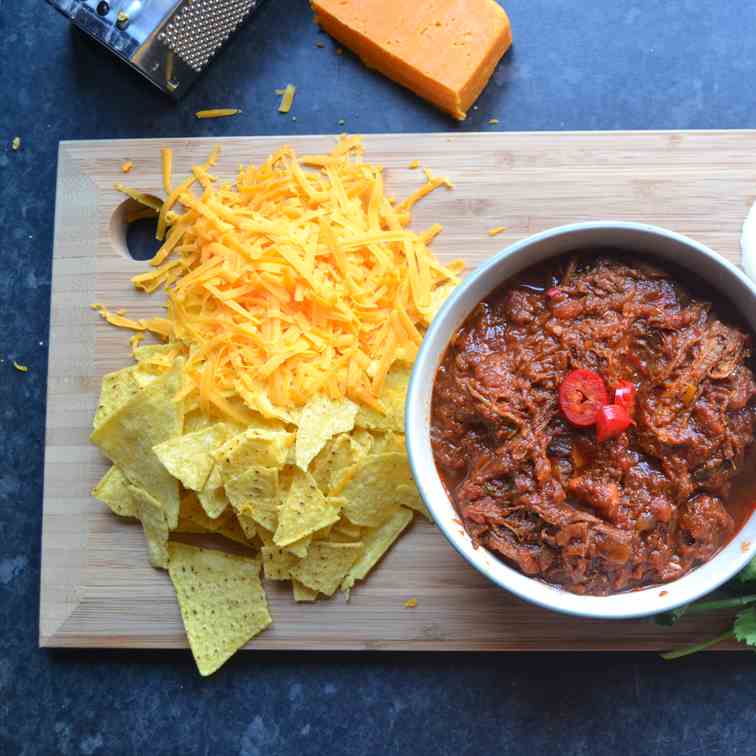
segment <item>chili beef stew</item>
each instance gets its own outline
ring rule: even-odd
[[[752,507],[753,487],[743,482],[753,464],[745,463],[756,420],[756,385],[750,363],[750,336],[731,314],[705,300],[686,276],[611,252],[559,259],[530,270],[501,287],[480,303],[452,340],[437,374],[432,401],[431,438],[437,469],[473,543],[489,549],[526,574],[581,594],[604,595],[674,580],[710,558],[732,538]]]

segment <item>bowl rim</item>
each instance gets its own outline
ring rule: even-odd
[[[405,436],[410,467],[421,496],[434,521],[450,544],[470,565],[495,584],[532,604],[564,614],[595,619],[630,619],[651,616],[694,601],[715,590],[736,575],[756,555],[756,509],[748,518],[729,543],[707,562],[671,582],[604,596],[579,595],[525,575],[484,548],[474,549],[442,484],[430,449],[430,464],[420,464],[428,460],[427,450],[430,446],[430,401],[437,368],[455,325],[448,319],[468,291],[480,283],[507,258],[528,248],[562,236],[566,239],[578,233],[593,232],[626,233],[674,242],[715,263],[750,292],[752,302],[756,305],[756,284],[728,260],[707,246],[674,231],[650,224],[624,221],[603,220],[574,223],[550,228],[522,239],[502,249],[468,274],[447,299],[430,324],[417,355],[408,390],[404,416]],[[509,277],[535,263],[528,263],[491,285],[488,292],[503,284]],[[442,503],[436,500],[440,488],[447,511],[442,513]],[[462,319],[466,318],[484,294],[471,305]],[[570,250],[566,249],[543,258],[555,257]],[[735,305],[743,316],[742,302]],[[612,242],[607,240],[602,246],[612,247]],[[737,546],[743,535],[749,539]],[[448,518],[448,507],[454,516]],[[684,591],[676,588],[685,584]],[[722,559],[727,553],[728,561]]]

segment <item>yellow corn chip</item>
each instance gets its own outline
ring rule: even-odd
[[[362,550],[362,543],[336,543],[325,541],[316,541],[311,544],[307,557],[292,567],[290,571],[292,577],[311,589],[329,596],[333,595],[353,564],[359,557]]]
[[[197,492],[198,499],[203,509],[211,519],[219,518],[226,510],[230,502],[227,497],[224,488],[222,487],[212,489],[206,488],[201,491]]]
[[[137,511],[130,493],[128,480],[116,465],[112,465],[91,492],[94,497],[108,506],[114,514],[123,517],[137,517]]]
[[[232,541],[246,546],[250,545],[245,533],[235,513],[229,508],[224,515],[220,518],[221,522],[215,532],[220,535]]]
[[[188,412],[184,417],[184,434],[190,434],[204,429],[209,427],[216,422],[198,409]]]
[[[133,357],[138,363],[159,364],[169,369],[172,365],[174,356],[177,354],[179,347],[175,344],[146,344],[136,347],[133,351]]]
[[[363,456],[371,452],[374,441],[374,437],[369,431],[364,428],[356,428],[351,432],[350,437],[353,442],[357,444],[360,448]]]
[[[93,419],[92,425],[95,430],[102,425],[104,421],[122,407],[140,391],[141,387],[134,377],[134,366],[107,374],[103,377],[97,409]]]
[[[397,487],[412,481],[406,456],[397,452],[367,456],[358,463],[356,472],[340,494],[347,500],[342,511],[353,524],[368,527],[377,527],[395,512],[399,505]]]
[[[317,601],[318,592],[305,586],[297,580],[292,580],[292,587],[294,600],[297,602],[312,602]]]
[[[363,580],[413,519],[413,514],[409,509],[400,508],[382,525],[364,534],[363,539],[364,548],[358,560],[353,564],[348,573],[341,583],[341,590],[349,591],[357,580]]]
[[[179,498],[177,481],[163,466],[152,450],[154,446],[181,434],[183,415],[181,403],[173,400],[180,387],[182,361],[177,359],[175,369],[135,395],[115,413],[111,415],[92,433],[90,440],[99,447],[112,462],[119,466],[130,482],[150,494],[163,508],[169,528],[175,528],[178,522]]]
[[[254,519],[250,516],[246,514],[237,512],[236,516],[240,526],[247,541],[252,541],[256,536],[258,531]]]
[[[141,366],[137,365],[134,370],[133,377],[140,388],[144,388],[150,385],[159,379],[161,375],[144,370]]]
[[[397,499],[402,506],[410,508],[426,517],[429,521],[433,522],[433,518],[422,499],[415,483],[411,482],[397,486]]]
[[[306,471],[312,461],[323,448],[328,440],[338,433],[344,433],[352,430],[358,409],[357,405],[347,399],[335,401],[321,395],[316,395],[304,406],[299,421],[299,426],[296,437],[296,463],[299,468]]]
[[[267,546],[271,546],[275,545],[273,539],[273,532],[270,531],[263,527],[258,525],[257,530],[257,535],[259,539],[262,544]]]
[[[375,433],[373,437],[374,441],[371,450],[371,454],[378,454],[394,452],[398,452],[407,455],[404,438],[405,435],[391,431],[384,433]]]
[[[308,552],[310,544],[313,538],[312,534],[305,537],[283,548],[288,552],[300,559],[305,558]]]
[[[278,522],[278,509],[280,502],[279,479],[278,469],[253,465],[240,475],[228,480],[225,488],[227,496],[236,511],[252,518],[255,522],[272,531],[276,529]]]
[[[230,439],[213,453],[213,457],[218,465],[224,482],[244,473],[250,466],[257,466],[277,468],[282,466],[286,461],[288,450],[294,440],[294,435],[280,430],[272,430],[252,427]]]
[[[271,624],[266,597],[259,578],[259,561],[212,550],[201,549],[172,542],[169,546],[169,575],[174,586],[190,646],[201,675],[210,675],[252,638]]]
[[[393,431],[404,432],[404,407],[411,369],[403,367],[398,367],[393,369],[387,374],[383,391],[379,399],[385,410],[385,415],[374,409],[361,405],[355,419],[355,426],[372,430]]]
[[[364,454],[361,446],[351,439],[348,434],[341,434],[331,439],[313,461],[311,473],[321,491],[328,495],[334,495],[342,489],[355,469],[355,464]]]
[[[338,533],[351,540],[361,540],[362,528],[353,524],[343,516],[338,523],[333,528],[333,533]]]
[[[209,518],[198,499],[197,494],[193,492],[187,492],[181,497],[180,510],[180,521],[188,521],[205,532],[214,532],[217,528],[219,524],[217,520]]]
[[[177,533],[204,533],[208,532],[206,529],[189,519],[181,517],[180,514],[177,528],[171,531]]]
[[[135,486],[129,486],[129,490],[133,500],[135,510],[142,524],[148,547],[149,560],[153,567],[167,569],[168,565],[168,559],[167,544],[169,536],[169,529],[164,510],[160,503],[147,492]]]
[[[218,423],[205,429],[173,438],[154,447],[155,454],[168,471],[187,488],[201,492],[215,463],[210,453],[225,442],[230,434],[230,430],[224,423]]]
[[[262,546],[260,550],[261,552],[264,576],[270,580],[288,580],[290,577],[290,570],[293,565],[297,563],[298,559],[286,550],[273,545],[271,546]]]
[[[339,504],[325,497],[310,474],[299,469],[295,475],[288,493],[278,512],[278,526],[275,532],[274,541],[278,546],[287,546],[339,520]]]

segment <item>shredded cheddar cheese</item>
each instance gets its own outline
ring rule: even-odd
[[[195,113],[195,117],[199,119],[208,119],[228,117],[241,113],[241,109],[231,108],[217,108],[215,109],[210,109],[200,110]]]
[[[170,195],[172,191],[172,167],[173,151],[169,148],[162,148],[161,151],[162,171],[163,185],[164,192],[168,195]]]
[[[420,167],[420,165],[419,161],[415,159],[416,160],[411,161],[409,165],[409,168],[414,170]]]
[[[507,226],[497,226],[489,229],[488,232],[489,236],[494,237],[498,235],[507,230]]]
[[[405,608],[415,608],[417,605],[417,599],[415,598],[409,598],[411,599],[407,599],[404,603]]]
[[[17,151],[20,150],[21,146],[21,138],[18,136],[14,136],[11,142],[11,146],[13,151]]]
[[[130,172],[133,168],[134,165],[132,160],[127,160],[121,164],[121,171],[126,174]]]
[[[15,360],[13,360],[13,365],[15,369],[21,372],[25,373],[29,371],[29,369],[26,365],[19,363]]]
[[[296,92],[296,86],[289,84],[283,90],[276,90],[276,93],[280,95],[282,99],[278,108],[278,112],[283,113],[289,113],[293,104],[294,99]]]
[[[260,166],[241,167],[235,184],[221,183],[207,172],[214,159],[194,168],[191,178],[175,186],[160,210],[167,232],[164,244],[150,262],[150,269],[133,277],[133,286],[150,293],[162,287],[167,293],[166,318],[135,319],[92,305],[108,323],[140,332],[149,331],[175,344],[186,358],[181,398],[221,417],[244,418],[250,409],[276,418],[321,392],[334,399],[345,397],[382,411],[380,396],[386,376],[395,363],[412,363],[434,311],[434,292],[457,281],[463,266],[460,260],[444,267],[434,258],[427,245],[442,229],[437,223],[421,234],[408,229],[414,204],[430,192],[451,182],[426,173],[427,182],[403,202],[391,202],[384,192],[383,168],[363,161],[361,139],[343,136],[329,154],[297,156],[291,147],[282,147]]]

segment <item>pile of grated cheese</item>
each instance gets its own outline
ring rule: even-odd
[[[171,151],[163,151],[165,200],[159,208],[158,235],[165,242],[150,263],[152,269],[131,279],[136,287],[150,293],[164,287],[167,293],[167,317],[136,321],[96,305],[101,315],[116,326],[152,332],[176,346],[186,358],[181,399],[207,413],[246,423],[249,409],[280,419],[318,393],[336,399],[346,397],[380,411],[383,382],[394,364],[413,362],[427,325],[464,268],[460,260],[444,267],[435,259],[428,245],[442,229],[437,223],[420,234],[408,229],[414,204],[435,189],[452,184],[426,171],[426,183],[402,202],[385,195],[382,167],[364,161],[361,138],[344,135],[329,154],[297,157],[292,147],[282,147],[260,166],[241,167],[235,184],[221,183],[210,172],[217,159],[217,152],[181,183],[173,185]],[[137,200],[141,193],[123,188]]]

